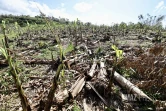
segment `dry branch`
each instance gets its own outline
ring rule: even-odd
[[[97,91],[90,82],[86,82],[94,91],[103,102],[108,108],[108,103],[106,101]]]

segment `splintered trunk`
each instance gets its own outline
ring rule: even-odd
[[[54,96],[55,90],[57,89],[58,83],[57,82],[61,71],[63,67],[63,64],[60,64],[58,67],[56,74],[53,79],[53,82],[51,88],[49,92],[45,106],[44,111],[50,111],[52,104],[52,103]]]
[[[142,91],[137,87],[125,78],[115,71],[114,74],[114,79],[120,84],[124,87],[128,89],[127,90],[137,95],[138,98],[142,97],[148,99],[150,101],[154,101],[149,97]]]
[[[21,98],[21,103],[23,110],[24,111],[31,111],[31,108],[28,100],[21,85],[21,83],[17,73],[17,70],[10,60],[12,59],[10,58],[9,57],[8,63],[10,67],[10,70],[12,71],[10,71],[13,78],[15,82],[15,84],[17,88],[19,94],[20,100]]]

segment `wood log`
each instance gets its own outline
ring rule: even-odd
[[[149,100],[152,101],[154,101],[149,97],[142,91],[129,81],[125,78],[119,74],[115,71],[114,74],[114,79],[123,87],[127,88],[129,92],[133,92],[131,93],[136,94],[138,99],[140,98],[144,98]]]

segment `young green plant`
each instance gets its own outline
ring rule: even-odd
[[[21,98],[21,103],[23,110],[24,111],[31,111],[31,108],[28,100],[26,96],[22,87],[20,79],[18,75],[19,71],[18,65],[15,58],[13,58],[11,54],[10,54],[8,42],[6,41],[7,39],[7,35],[6,37],[5,31],[6,25],[5,27],[5,23],[4,21],[2,27],[4,34],[4,40],[2,40],[3,46],[4,47],[0,47],[0,53],[3,55],[7,62],[9,66],[10,71],[9,71],[13,78],[16,86],[17,88],[17,90],[19,94],[20,100]]]

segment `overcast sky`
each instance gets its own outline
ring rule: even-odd
[[[67,18],[71,20],[76,20],[78,17],[81,21],[86,22],[90,22],[96,24],[105,24],[110,25],[113,23],[119,23],[123,21],[126,22],[138,22],[138,15],[142,14],[145,15],[148,13],[151,15],[166,15],[166,0],[0,0],[0,14],[14,14],[19,15],[21,14],[35,16],[35,15],[39,15],[39,11],[38,8],[44,13],[47,15],[53,16],[59,18],[57,17],[62,17]],[[166,20],[164,20],[164,25],[166,22]]]

